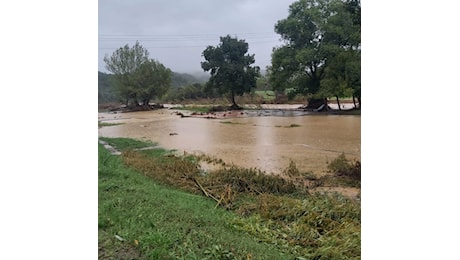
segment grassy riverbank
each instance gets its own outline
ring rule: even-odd
[[[279,259],[314,259],[358,259],[360,254],[360,204],[337,195],[312,195],[290,182],[271,177],[265,177],[250,170],[233,168],[217,173],[207,173],[197,170],[197,157],[178,157],[160,148],[141,151],[131,150],[143,147],[140,142],[127,139],[111,139],[104,139],[125,152],[120,156],[112,155],[100,145],[99,152],[99,258],[104,259]],[[208,197],[201,195],[207,193]]]
[[[215,203],[207,198],[160,185],[142,174],[124,166],[119,156],[111,155],[100,145],[99,155],[99,257],[103,259],[169,259],[221,259],[246,258],[251,256],[255,259],[292,259],[294,256],[268,244],[258,242],[255,238],[236,229],[232,224],[238,219],[236,215],[221,208],[215,208]]]

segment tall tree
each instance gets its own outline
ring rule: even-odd
[[[345,3],[345,8],[347,12],[351,15],[352,23],[354,30],[353,39],[355,39],[355,46],[351,49],[356,51],[356,61],[353,63],[355,72],[354,74],[355,76],[352,81],[351,85],[353,89],[353,100],[356,109],[355,97],[357,98],[359,103],[359,108],[361,108],[361,78],[360,74],[361,70],[361,7],[360,0],[346,0]]]
[[[248,44],[243,40],[239,40],[228,35],[224,37],[220,37],[220,43],[217,47],[209,46],[202,53],[206,61],[200,63],[204,71],[210,71],[211,75],[206,87],[215,89],[222,94],[228,94],[232,103],[232,108],[239,109],[239,107],[235,101],[235,96],[250,92],[252,88],[255,88],[257,79],[260,75],[260,68],[257,66],[251,66],[255,61],[254,55],[245,54],[248,52]]]
[[[170,83],[171,71],[165,67],[159,62],[149,58],[149,52],[137,42],[130,48],[128,44],[116,50],[110,57],[106,55],[104,61],[108,70],[113,73],[116,80],[119,95],[124,99],[127,106],[132,105],[139,106],[139,100],[141,100],[143,105],[148,105],[149,100],[155,97],[161,97],[168,90]]]
[[[338,82],[333,82],[334,77],[325,77],[332,72],[333,68],[326,69],[333,63],[334,58],[344,51],[360,49],[360,26],[358,29],[358,12],[359,0],[349,0],[345,2],[338,0],[300,0],[290,5],[288,17],[277,22],[274,30],[285,40],[285,45],[274,49],[272,55],[272,64],[270,68],[270,80],[276,90],[291,88],[298,94],[302,94],[312,98],[327,98],[332,90],[331,85]],[[335,60],[335,68],[339,68],[339,60]],[[325,89],[321,89],[324,84],[328,85]],[[326,99],[323,103],[327,103]]]
[[[137,85],[138,93],[143,105],[147,106],[152,98],[160,98],[165,95],[169,88],[171,84],[171,70],[159,62],[155,60],[151,59],[143,63],[135,75],[136,76],[135,81]]]
[[[360,6],[360,2],[355,0],[349,0],[345,2],[339,1],[334,3],[330,8],[336,11],[330,18],[325,26],[324,40],[330,44],[330,54],[328,58],[325,78],[321,82],[321,86],[320,93],[325,96],[335,96],[340,109],[339,97],[353,97],[353,101],[356,93],[360,98]]]
[[[297,93],[305,95],[312,95],[318,92],[320,85],[320,81],[324,78],[326,63],[328,55],[328,49],[323,41],[324,33],[324,27],[330,15],[329,5],[329,1],[325,0],[300,0],[290,5],[288,17],[277,22],[275,26],[275,32],[281,35],[286,44],[280,48],[274,49],[272,56],[272,69],[271,80],[281,89],[290,87],[295,89]]]
[[[329,65],[326,69],[326,76],[321,82],[321,87],[318,93],[322,96],[329,97],[335,97],[340,111],[341,109],[339,98],[352,96],[354,91],[353,84],[355,84],[355,80],[359,77],[360,67],[359,68],[360,61],[356,62],[356,58],[349,56],[355,54],[348,51],[343,51],[337,54],[329,61]]]

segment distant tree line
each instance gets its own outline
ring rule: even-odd
[[[122,99],[126,106],[148,106],[151,100],[155,98],[160,98],[166,93],[170,86],[171,80],[171,70],[156,60],[149,58],[149,52],[137,42],[134,46],[130,47],[127,45],[118,49],[110,56],[105,56],[104,61],[108,70],[113,73],[115,88],[119,97]]]
[[[118,102],[119,98],[115,91],[115,85],[113,81],[113,74],[109,74],[98,71],[98,102],[99,104],[103,103],[107,103]]]
[[[184,73],[171,72],[171,82],[170,87],[166,93],[161,98],[156,100],[157,101],[165,102],[174,101],[181,101],[187,99],[212,98],[218,96],[218,94],[206,92],[204,85],[207,79],[208,78],[198,77],[190,74]],[[117,83],[114,74],[101,72],[99,70],[98,75],[98,102],[101,103],[123,102],[123,98],[117,93]]]
[[[285,93],[291,98],[297,95],[302,95],[308,98],[309,106],[317,106],[321,104],[327,109],[327,98],[334,97],[338,103],[341,97],[352,97],[356,108],[361,107],[361,9],[360,0],[298,0],[290,5],[288,17],[277,22],[274,27],[276,33],[280,34],[285,45],[273,49],[271,65],[267,67],[267,77],[261,76],[259,66],[252,66],[255,62],[255,54],[248,54],[249,45],[242,39],[228,35],[220,38],[220,43],[216,46],[207,46],[202,53],[205,61],[201,62],[202,69],[211,75],[207,83],[196,81],[192,75],[175,73],[158,61],[149,58],[149,52],[138,43],[131,47],[127,45],[118,49],[111,55],[104,58],[108,70],[112,75],[99,73],[99,102],[113,100],[117,97],[127,105],[139,106],[148,105],[151,100],[178,100],[217,97],[227,97],[235,109],[239,108],[234,97],[252,92],[256,88],[267,90],[268,86],[274,91]],[[108,90],[112,85],[112,91]]]

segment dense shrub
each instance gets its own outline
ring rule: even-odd
[[[355,162],[350,161],[346,158],[344,153],[341,154],[341,155],[328,164],[328,170],[336,176],[343,176],[348,177],[354,180],[361,180],[361,166],[359,161],[355,161]]]

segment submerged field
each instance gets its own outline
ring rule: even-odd
[[[98,131],[100,137],[125,137],[154,142],[158,142],[161,147],[198,155],[203,154],[217,157],[230,164],[234,164],[246,168],[257,168],[275,174],[280,174],[293,161],[301,171],[310,171],[320,175],[326,173],[326,164],[344,152],[348,158],[359,160],[361,151],[361,117],[354,115],[327,115],[321,114],[315,115],[295,116],[299,111],[292,109],[277,109],[270,107],[266,109],[227,112],[224,117],[216,119],[182,117],[175,114],[179,112],[187,115],[192,113],[183,110],[165,109],[150,111],[130,113],[99,113],[100,124],[113,124],[109,126],[103,126]],[[249,117],[233,118],[237,113],[257,114]],[[286,105],[276,106],[285,108]]]
[[[330,175],[322,177],[311,176],[311,173],[299,171],[293,162],[285,170],[285,178],[267,175],[257,170],[238,167],[214,158],[188,155],[180,156],[173,152],[156,147],[154,143],[122,138],[104,138],[104,140],[120,151],[122,155],[113,155],[99,144],[99,259],[360,259],[360,200],[346,198],[338,194],[321,194],[313,192],[312,187],[327,186],[359,186],[361,181],[357,179],[356,165],[343,158],[333,161]],[[217,170],[202,169],[202,162],[209,164],[224,164]]]

